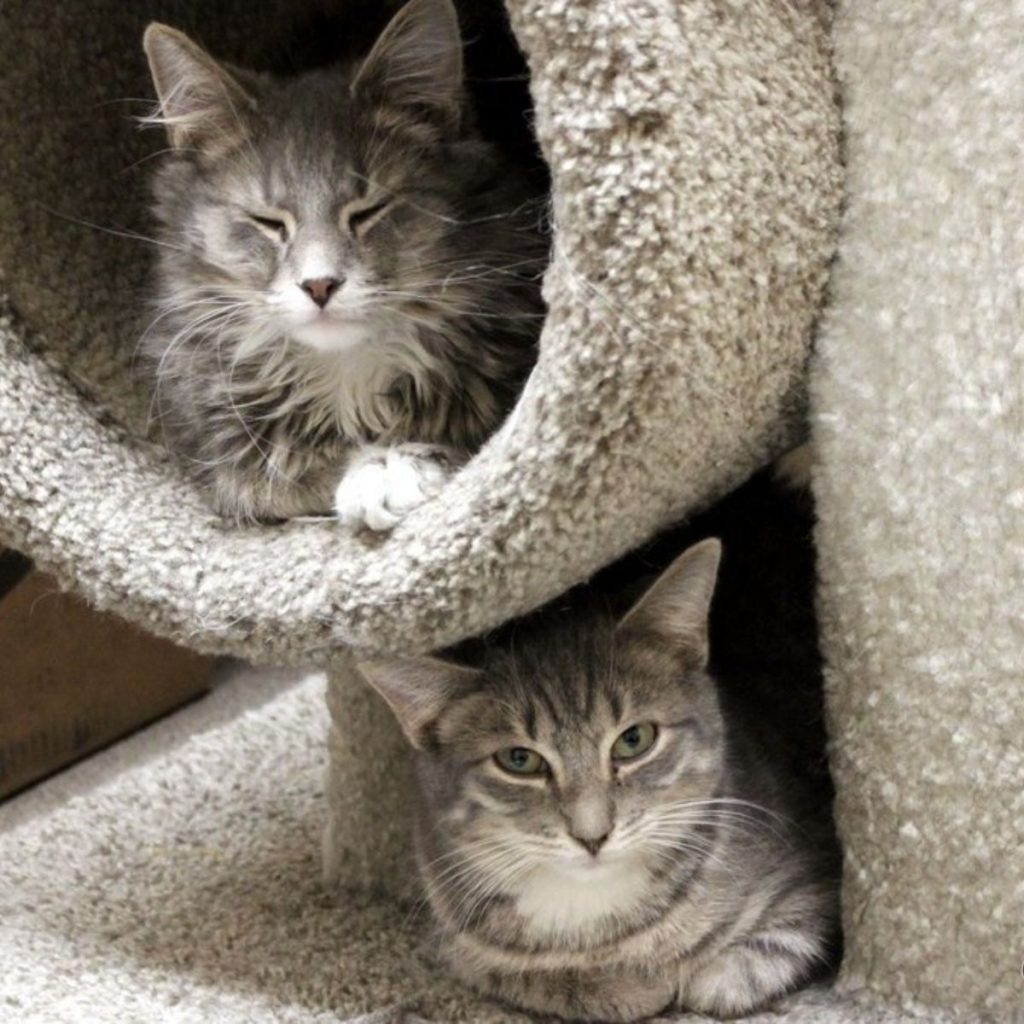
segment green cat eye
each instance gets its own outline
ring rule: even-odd
[[[532,776],[544,774],[548,771],[547,761],[539,754],[529,748],[517,747],[501,749],[494,756],[494,760],[502,769],[511,774],[522,776]]]
[[[649,751],[656,741],[658,733],[657,726],[652,723],[638,723],[624,730],[617,738],[611,749],[612,760],[621,761],[633,759]]]

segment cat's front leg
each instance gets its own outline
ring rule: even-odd
[[[253,445],[243,451],[230,453],[233,457],[223,457],[204,468],[202,476],[211,504],[218,515],[233,523],[279,522],[307,515],[317,516],[329,513],[337,476],[337,454],[328,451],[305,453],[289,451],[286,458],[269,458]]]
[[[339,521],[352,529],[366,527],[377,532],[390,531],[413,509],[436,495],[463,459],[455,450],[443,446],[415,443],[405,443],[392,446],[367,445],[358,449],[351,458],[335,494],[335,510]]]

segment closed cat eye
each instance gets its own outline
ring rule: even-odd
[[[617,738],[611,749],[612,760],[624,761],[636,758],[650,750],[656,741],[658,733],[657,726],[652,723],[638,723],[624,730]]]
[[[361,207],[350,210],[347,214],[347,221],[349,229],[355,234],[368,229],[392,204],[392,199],[387,199],[369,206]]]
[[[548,765],[545,759],[538,753],[528,748],[518,747],[500,749],[494,756],[494,761],[505,771],[511,774],[521,776],[534,776],[546,774],[548,770]]]
[[[266,233],[273,234],[281,241],[287,241],[288,235],[288,228],[286,223],[282,220],[253,214],[249,214],[250,220],[257,226]]]

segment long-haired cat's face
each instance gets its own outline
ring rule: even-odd
[[[461,45],[451,3],[446,0],[414,0],[396,16],[365,60],[351,67],[313,72],[285,82],[224,68],[178,31],[157,25],[147,31],[146,47],[161,104],[157,118],[168,130],[175,157],[165,165],[157,182],[158,212],[173,250],[175,297],[228,329],[242,326],[253,348],[286,336],[319,350],[344,350],[386,330],[437,322],[442,301],[437,285],[452,269],[458,238],[456,209],[465,185],[456,163],[487,162],[488,149],[464,127]]]
[[[434,842],[425,853],[427,881],[436,883],[434,895],[456,915],[472,913],[477,897],[498,892],[512,901],[534,936],[602,935],[596,923],[642,916],[644,904],[654,908],[691,864],[708,851],[705,824],[724,772],[723,724],[713,683],[706,674],[706,617],[718,559],[718,542],[706,542],[683,555],[620,624],[598,609],[577,610],[560,617],[552,612],[475,671],[430,659],[370,663],[366,676],[392,704],[412,742],[422,751],[418,761]]]

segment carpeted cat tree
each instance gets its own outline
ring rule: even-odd
[[[268,662],[322,663],[332,668],[329,873],[365,888],[393,885],[406,852],[404,759],[395,728],[350,669],[348,649],[417,651],[452,642],[542,603],[672,522],[710,504],[801,437],[812,335],[818,342],[810,373],[822,611],[839,822],[846,853],[844,887],[845,961],[836,991],[790,1007],[791,1020],[896,1020],[916,1006],[932,1021],[946,1011],[1024,1021],[1024,369],[1024,11],[1016,0],[969,0],[953,5],[854,0],[687,0],[507,0],[513,27],[529,63],[538,134],[554,178],[554,258],[544,286],[549,309],[538,365],[511,420],[436,501],[378,542],[347,536],[329,522],[230,530],[212,518],[181,470],[145,439],[146,399],[131,369],[146,246],[126,236],[145,229],[139,162],[157,143],[138,136],[117,99],[149,95],[137,41],[151,17],[181,25],[217,52],[247,64],[276,16],[271,4],[96,0],[58,7],[11,0],[0,9],[0,284],[7,295],[0,323],[0,534],[98,605],[201,648]],[[5,977],[27,987],[41,965],[0,919],[0,1018],[25,992],[4,992]],[[182,982],[171,1015],[160,997],[115,1019],[204,1019]],[[396,955],[364,901],[348,908],[382,963]],[[445,1019],[504,1020],[500,1011],[454,1000],[437,1011]],[[372,971],[351,980],[351,1007],[376,999]],[[840,97],[844,114],[845,176],[840,169]]]

